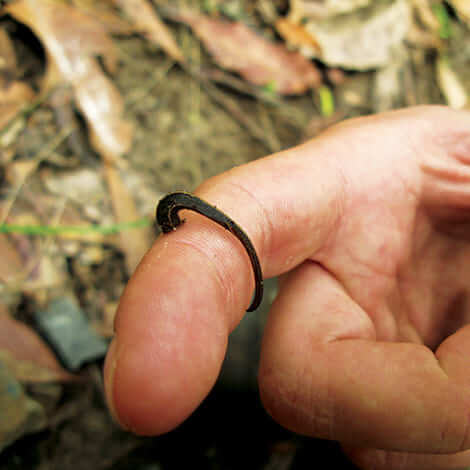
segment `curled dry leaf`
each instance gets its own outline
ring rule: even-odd
[[[49,348],[40,338],[36,333],[25,324],[18,321],[11,316],[3,305],[0,305],[0,359],[6,363],[11,371],[19,381],[33,383],[44,382],[77,380],[77,376],[71,374],[63,369]]]
[[[6,11],[32,29],[42,42],[47,52],[49,69],[57,69],[60,73],[61,78],[72,85],[77,105],[82,112],[89,126],[92,143],[97,151],[106,158],[113,159],[126,152],[130,147],[132,139],[132,130],[129,123],[123,120],[123,102],[119,92],[100,67],[95,56],[100,55],[108,69],[112,71],[115,66],[115,58],[112,43],[102,24],[75,8],[52,0],[21,0],[7,6]]]
[[[189,25],[204,44],[215,60],[221,67],[238,72],[242,76],[248,81],[257,85],[264,85],[273,84],[277,92],[283,94],[300,94],[321,84],[321,76],[314,64],[297,52],[289,51],[284,44],[277,44],[267,40],[253,31],[242,23],[218,20],[186,10],[177,14],[177,19]]]

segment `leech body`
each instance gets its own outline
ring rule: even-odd
[[[194,211],[206,217],[220,225],[237,237],[244,247],[248,255],[251,262],[254,274],[255,286],[255,291],[253,300],[247,311],[250,312],[255,310],[261,302],[263,294],[263,276],[259,260],[254,247],[250,239],[240,226],[235,223],[231,218],[215,207],[195,196],[184,192],[175,192],[167,195],[159,201],[156,212],[156,220],[163,233],[171,232],[184,222],[179,216],[178,212],[183,209]]]

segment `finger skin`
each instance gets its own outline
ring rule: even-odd
[[[229,332],[237,325],[250,301],[253,288],[253,277],[248,257],[238,241],[229,233],[213,223],[193,214],[182,214],[188,221],[172,233],[159,237],[132,277],[122,297],[116,320],[116,335],[105,365],[105,389],[112,412],[121,424],[139,434],[160,434],[171,430],[185,419],[206,396],[216,379],[224,356]],[[266,277],[282,274],[298,266],[330,241],[329,237],[341,219],[347,199],[344,171],[341,162],[346,161],[349,173],[354,171],[359,185],[368,174],[358,175],[363,167],[355,168],[355,157],[396,153],[397,139],[403,152],[411,150],[397,136],[407,136],[410,126],[437,128],[437,113],[448,128],[456,128],[459,119],[456,114],[427,108],[347,123],[304,145],[232,170],[206,182],[196,192],[198,196],[217,206],[231,217],[247,232],[257,251]],[[291,327],[287,321],[284,328],[271,330],[264,351],[264,396],[268,407],[272,405],[285,364],[280,360],[278,372],[276,344],[289,344]],[[357,365],[363,364],[362,354],[368,355],[377,326],[358,311],[349,324],[349,338],[366,338],[357,342]],[[328,355],[321,349],[325,339],[335,335],[327,329],[319,332],[319,350],[311,357],[325,372],[329,369],[321,362],[326,358],[336,364],[343,360],[347,363],[351,349],[338,347],[337,353]],[[419,377],[422,362],[437,377],[442,371],[430,352],[423,347],[413,361]],[[369,380],[374,367],[378,373],[390,362],[389,353],[379,343],[372,369],[360,371]],[[367,396],[369,389],[358,375],[356,390]],[[289,366],[298,372],[307,366],[304,359]],[[395,405],[399,408],[407,398],[397,393]],[[361,429],[360,441],[368,442],[370,432]],[[344,424],[350,429],[353,415],[350,409]],[[457,420],[448,435],[461,433]],[[447,447],[455,446],[456,437],[448,437]],[[355,397],[351,395],[347,404],[355,407]],[[282,415],[282,395],[277,408]],[[406,362],[410,359],[405,352],[401,360]],[[386,440],[386,432],[381,431],[381,439]],[[339,428],[332,431],[338,435],[342,432]],[[419,435],[413,442],[418,447]],[[460,404],[455,413],[463,411]],[[319,395],[326,393],[320,386]]]
[[[219,373],[225,352],[229,333],[237,325],[249,304],[254,286],[251,263],[242,245],[231,233],[214,223],[194,213],[181,211],[186,222],[174,232],[160,236],[140,264],[129,282],[121,299],[115,323],[116,334],[105,364],[105,389],[114,417],[125,427],[139,434],[150,435],[161,434],[172,429],[189,416],[209,392]],[[224,211],[245,230],[255,246],[266,277],[291,268],[325,238],[339,213],[335,203],[342,186],[334,168],[320,159],[305,158],[299,163],[295,158],[298,148],[278,155],[275,159],[265,159],[233,170],[206,183],[197,191],[197,195]],[[327,177],[316,185],[306,184],[309,190],[297,195],[290,178],[294,178],[296,185],[307,175],[306,169],[320,171],[320,166]],[[317,218],[310,217],[307,211],[313,199],[318,202]],[[278,198],[267,197],[275,185]],[[294,234],[289,228],[292,223],[299,225]],[[280,252],[283,245],[290,248]],[[252,175],[259,175],[256,181]]]
[[[470,466],[470,451],[465,451],[454,454],[419,454],[370,449],[345,449],[345,452],[355,465],[364,470],[462,470]]]
[[[435,354],[423,344],[377,341],[369,318],[329,273],[316,263],[307,262],[286,276],[281,292],[273,306],[264,335],[259,376],[261,396],[266,409],[282,425],[298,433],[337,440],[346,445],[415,452],[451,453],[470,447],[469,424],[470,398],[469,378],[470,358],[470,326],[462,329],[444,342]]]

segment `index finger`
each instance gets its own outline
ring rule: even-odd
[[[133,275],[122,297],[116,320],[116,335],[107,358],[105,370],[107,397],[115,415],[122,424],[140,434],[160,434],[172,429],[189,416],[209,392],[217,377],[224,357],[229,333],[237,325],[248,306],[254,287],[251,263],[243,247],[231,233],[209,220],[191,212],[182,214],[188,221],[172,233],[158,238]],[[340,175],[324,149],[332,139],[326,137],[282,153],[241,166],[209,180],[196,191],[197,195],[225,212],[242,227],[252,241],[260,260],[265,277],[270,277],[289,270],[301,262],[320,246],[338,217],[342,187]]]

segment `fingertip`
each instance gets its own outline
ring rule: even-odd
[[[200,269],[187,270],[179,257],[175,260],[171,257],[165,266],[158,262],[161,249],[166,251],[166,245],[159,244],[145,259],[130,281],[121,299],[116,322],[116,334],[106,359],[104,372],[106,396],[112,414],[121,426],[139,435],[160,435],[174,429],[192,413],[210,391],[218,375],[226,349],[229,328],[226,316],[220,312],[216,303],[208,302],[206,292],[210,291],[211,281],[199,275]],[[183,287],[198,285],[197,289]],[[186,256],[185,260],[197,268]]]
[[[116,367],[117,360],[116,347],[116,343],[114,338],[110,345],[106,356],[103,373],[104,377],[104,381],[105,397],[107,402],[108,408],[112,417],[115,422],[125,429],[126,428],[120,420],[116,411],[114,403],[114,375]]]

